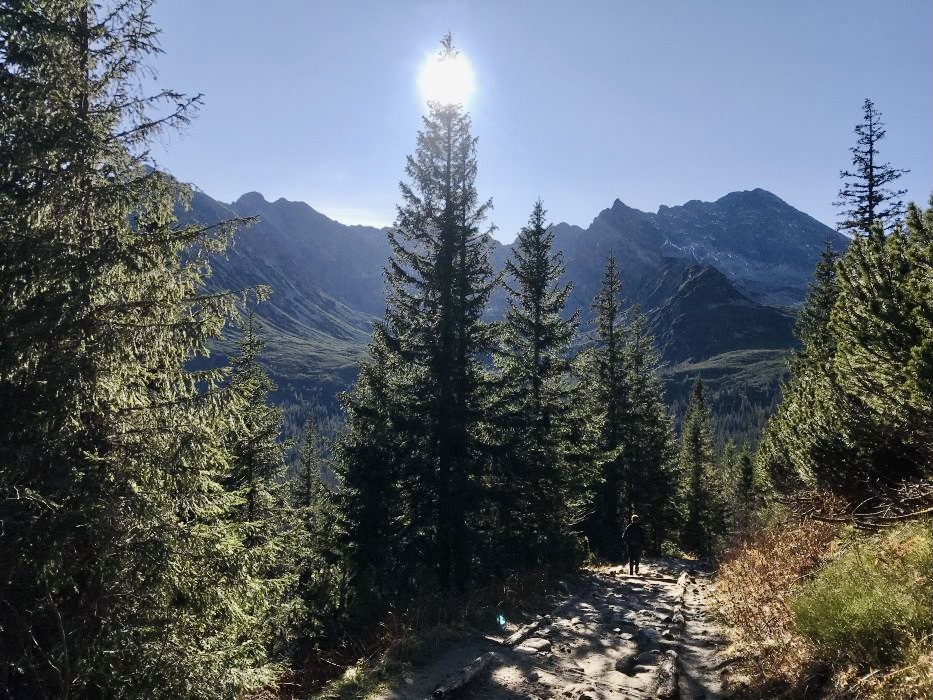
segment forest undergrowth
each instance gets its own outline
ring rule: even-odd
[[[801,516],[785,509],[766,526],[732,548],[721,564],[714,603],[733,640],[732,656],[740,660],[730,688],[738,698],[877,698],[883,700],[909,700],[932,697],[931,653],[933,626],[931,567],[931,520],[920,519],[868,531],[820,514],[839,512],[832,499],[824,496],[822,509]]]

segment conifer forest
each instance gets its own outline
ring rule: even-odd
[[[385,296],[333,404],[280,390],[266,360],[282,329],[264,309],[285,291],[273,282],[236,286],[224,270],[263,215],[192,216],[197,190],[156,165],[151,151],[180,130],[190,131],[209,103],[152,82],[162,54],[151,0],[0,0],[0,698],[250,698],[557,697],[930,698],[933,637],[931,529],[933,510],[933,202],[904,203],[903,169],[886,162],[882,103],[851,104],[850,162],[836,163],[840,241],[824,241],[803,302],[770,315],[794,335],[772,355],[774,386],[752,402],[749,380],[729,396],[724,365],[703,371],[669,358],[680,328],[629,271],[640,264],[629,248],[593,243],[593,274],[577,278],[545,200],[527,201],[527,221],[505,254],[494,240],[493,203],[512,194],[482,190],[483,154],[467,105],[430,98],[420,123],[412,123],[392,224],[379,232]],[[562,659],[580,625],[595,624],[606,604],[599,650],[569,683]],[[448,689],[451,668],[431,678],[433,659],[463,649],[464,683]],[[457,60],[456,37],[448,33],[435,48],[440,60]],[[558,605],[584,605],[565,637]],[[518,646],[507,638],[531,624]],[[691,646],[715,629],[718,641]]]

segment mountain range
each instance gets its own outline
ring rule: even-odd
[[[803,301],[812,272],[827,239],[836,250],[844,250],[848,239],[763,189],[730,193],[714,202],[693,201],[647,214],[617,201],[594,218],[587,228],[560,222],[554,226],[555,248],[563,253],[567,279],[573,283],[567,313],[579,307],[587,318],[609,252],[616,256],[627,301],[645,311],[666,365],[670,400],[675,404],[682,399],[687,378],[698,374],[710,381],[718,402],[736,399],[718,395],[742,373],[765,384],[750,390],[748,378],[730,391],[750,395],[753,406],[773,401],[784,364],[778,360],[793,346],[794,307]],[[372,322],[384,312],[383,268],[390,253],[385,229],[342,225],[303,203],[281,199],[271,202],[253,191],[228,204],[196,191],[189,210],[182,213],[183,220],[210,223],[234,217],[258,217],[257,222],[239,234],[227,255],[214,261],[213,285],[234,290],[263,283],[273,289],[272,297],[256,310],[267,329],[267,367],[280,388],[280,399],[334,406],[334,394],[351,383],[368,342]],[[512,247],[492,241],[493,269],[502,271]],[[489,318],[501,317],[507,299],[501,289],[490,299]]]

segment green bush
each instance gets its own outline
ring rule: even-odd
[[[933,612],[930,601],[933,596],[931,540],[930,522],[904,525],[876,535],[856,539],[835,559],[806,584],[791,606],[800,630],[820,647],[831,660],[846,660],[864,667],[887,665],[900,661],[911,644],[933,632]]]

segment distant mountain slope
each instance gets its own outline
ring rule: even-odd
[[[796,342],[793,333],[794,317],[784,310],[758,304],[739,292],[723,273],[712,267],[704,265],[690,265],[681,271],[679,284],[672,296],[648,313],[649,327],[655,336],[664,360],[672,364],[688,361],[696,361],[725,353],[752,348],[779,349],[792,347]],[[674,271],[668,268],[666,277],[674,275]]]
[[[213,286],[229,289],[242,289],[261,284],[271,287],[271,297],[258,306],[257,313],[264,325],[267,344],[265,363],[279,387],[279,395],[333,406],[335,394],[353,382],[370,337],[372,321],[383,313],[382,268],[389,254],[385,231],[369,227],[345,226],[326,217],[303,203],[284,200],[269,203],[259,193],[249,193],[227,205],[196,191],[190,209],[181,215],[184,220],[211,223],[239,216],[258,216],[260,221],[238,233],[226,255],[213,260]]]
[[[705,392],[711,405],[717,442],[722,445],[728,438],[739,444],[746,440],[753,442],[777,404],[781,380],[786,376],[787,349],[752,349],[724,353],[696,362],[685,362],[665,367],[662,371],[667,401],[678,423],[683,418],[694,381],[699,377],[703,380]]]
[[[330,219],[304,203],[282,199],[268,203],[260,193],[250,192],[230,204],[222,204],[201,193],[195,194],[190,215],[194,220],[205,222],[231,215],[260,217],[258,222],[238,236],[228,264],[220,263],[225,273],[248,281],[287,282],[282,289],[301,294],[319,294],[367,317],[357,327],[367,331],[370,316],[381,316],[384,309],[382,270],[390,252],[384,230],[371,227],[344,225]]]
[[[623,295],[645,311],[667,364],[681,368],[669,381],[715,357],[749,357],[744,353],[761,351],[782,356],[794,344],[791,313],[764,302],[797,303],[803,299],[808,281],[827,237],[843,248],[845,239],[767,192],[756,190],[729,194],[713,203],[690,202],[680,207],[662,207],[657,214],[643,213],[618,201],[598,215],[586,229],[564,223],[555,225],[555,247],[563,253],[567,277],[574,285],[567,312],[580,307],[588,317],[609,252],[615,254],[623,281]],[[259,216],[259,222],[238,235],[227,255],[216,260],[213,285],[234,290],[262,283],[273,288],[271,299],[259,306],[258,313],[268,329],[267,367],[289,401],[313,401],[333,406],[335,393],[353,382],[358,364],[365,353],[373,321],[384,312],[383,268],[390,253],[384,229],[339,224],[304,203],[280,199],[272,203],[254,191],[227,205],[198,192],[184,218],[208,224],[234,216]],[[512,250],[510,245],[493,244],[493,268],[501,272]],[[492,296],[488,316],[501,318],[506,298],[501,289]],[[768,374],[777,364],[761,363],[757,375]],[[761,386],[776,387],[776,376],[760,380]],[[725,363],[735,373],[734,359]]]

